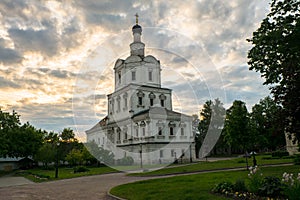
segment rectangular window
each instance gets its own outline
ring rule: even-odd
[[[184,136],[184,128],[181,128],[181,136]]]
[[[174,130],[173,127],[170,127],[170,135],[174,135],[174,131],[173,133]]]
[[[137,127],[136,130],[136,137],[139,137],[139,132]]]
[[[158,135],[162,135],[162,128],[160,127],[158,127]]]
[[[164,100],[161,100],[161,106],[164,107]]]
[[[149,80],[150,81],[152,81],[152,71],[150,71],[148,72]]]
[[[143,126],[142,131],[143,136],[145,136],[145,126],[144,128]]]
[[[138,97],[138,104],[141,105],[143,104],[142,97]]]
[[[136,79],[136,72],[134,71],[132,71],[132,81],[135,81]]]
[[[121,83],[121,72],[118,72],[118,76],[119,84]]]
[[[150,106],[153,106],[154,100],[152,99],[150,99]]]
[[[124,108],[127,109],[127,98],[124,98]]]
[[[160,158],[164,157],[163,156],[163,150],[160,150]]]
[[[118,112],[120,112],[120,106],[121,108],[120,104],[120,100],[117,101],[118,108]]]
[[[127,136],[127,132],[124,132],[124,138],[126,141],[128,137]]]
[[[118,132],[118,141],[122,140],[121,139],[121,134],[122,133]]]

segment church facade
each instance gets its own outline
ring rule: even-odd
[[[170,89],[161,87],[161,68],[160,61],[151,55],[145,55],[145,44],[141,42],[142,28],[138,23],[138,19],[136,17],[136,24],[132,27],[133,37],[133,41],[130,45],[130,56],[125,59],[119,59],[115,62],[114,71],[114,79],[115,89],[113,93],[107,95],[108,101],[107,116],[90,129],[86,131],[87,138],[87,142],[93,141],[100,146],[114,153],[116,159],[121,159],[128,156],[132,157],[136,164],[141,163],[146,164],[171,163],[178,159],[188,161],[192,161],[195,157],[194,135],[192,131],[192,117],[172,110],[172,90]]]

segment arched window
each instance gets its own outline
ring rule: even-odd
[[[121,129],[119,127],[117,130],[117,141],[120,141],[121,139]]]
[[[143,97],[146,95],[141,91],[140,90],[137,94],[138,98],[138,106],[143,106]]]
[[[174,131],[176,124],[172,121],[170,121],[168,125],[169,127],[169,133],[172,137],[174,135]]]
[[[117,111],[120,112],[121,106],[121,99],[119,95],[117,98]]]
[[[156,96],[155,95],[152,91],[149,95],[150,102],[150,106],[153,106],[154,104],[154,100]]]
[[[128,138],[127,132],[128,130],[126,126],[123,128],[124,138],[124,140],[127,140]]]
[[[121,84],[121,71],[118,71],[118,83]]]
[[[127,93],[124,93],[123,97],[124,101],[124,110],[126,110],[128,106],[128,102],[126,101],[128,101],[128,97]]]
[[[161,106],[164,107],[165,105],[166,96],[163,94],[162,93],[159,97]]]

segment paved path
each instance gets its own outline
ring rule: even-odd
[[[15,186],[20,185],[33,184],[35,183],[23,177],[17,177],[7,176],[3,176],[5,177],[0,177],[0,188],[2,187]],[[1,195],[0,197],[1,199]]]
[[[145,179],[149,179],[149,177],[130,177],[123,173],[114,173],[112,174],[89,176],[61,180],[41,183],[6,187],[0,187],[0,199],[3,200],[74,200],[81,199],[96,200],[102,199],[104,200],[109,199],[106,194],[109,189],[117,185],[136,181]]]
[[[182,174],[172,175],[153,177],[136,177],[128,176],[124,173],[115,173],[103,175],[86,176],[82,177],[61,180],[41,183],[33,183],[29,181],[29,184],[21,181],[20,182],[21,178],[17,183],[26,185],[9,186],[9,184],[5,187],[0,187],[0,200],[79,200],[83,199],[94,200],[112,200],[107,196],[107,192],[113,187],[118,185],[141,180],[145,180],[157,178],[162,178],[175,176],[180,175],[186,175],[204,173],[224,171],[230,171],[241,170],[245,168],[235,168],[233,169],[204,171]],[[7,183],[9,182],[8,177],[0,177],[0,183],[3,181]],[[272,166],[278,166],[289,165],[291,164],[281,164],[277,165]],[[20,177],[9,177],[12,178],[18,178]]]

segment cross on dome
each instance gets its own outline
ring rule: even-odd
[[[138,24],[138,17],[139,17],[138,13],[135,14],[136,20],[136,24]]]

